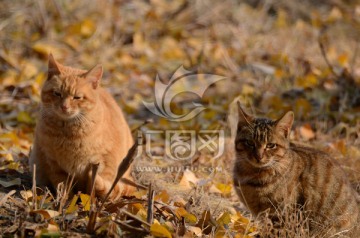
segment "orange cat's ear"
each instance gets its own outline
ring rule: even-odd
[[[48,63],[48,79],[50,79],[55,75],[59,75],[61,73],[59,67],[58,63],[56,61],[51,53],[49,54]]]
[[[237,102],[238,108],[238,116],[239,120],[238,123],[241,123],[250,124],[250,123],[253,119],[254,118],[245,113],[243,109],[242,109],[239,101]]]
[[[92,84],[93,89],[96,89],[99,85],[100,81],[102,77],[103,71],[103,67],[99,64],[97,65],[91,69],[85,74],[85,78]]]
[[[276,128],[282,130],[284,133],[285,138],[288,138],[291,131],[291,129],[294,119],[294,113],[291,111],[289,111],[279,119],[276,122]]]

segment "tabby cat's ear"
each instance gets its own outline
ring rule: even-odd
[[[93,89],[96,89],[99,85],[100,81],[102,77],[103,72],[103,68],[102,65],[99,64],[97,65],[91,69],[86,73],[85,72],[85,77],[92,85]]]
[[[276,122],[276,128],[284,132],[285,139],[286,138],[288,138],[290,134],[292,125],[294,120],[294,113],[291,111],[290,111],[285,114],[279,119]]]
[[[239,121],[238,119],[238,124],[241,123],[250,124],[250,123],[253,119],[254,118],[250,116],[245,113],[243,109],[242,109],[239,101],[237,102],[238,108],[238,115]]]
[[[49,54],[48,63],[48,80],[52,78],[55,75],[59,75],[61,72],[58,64],[51,53]]]

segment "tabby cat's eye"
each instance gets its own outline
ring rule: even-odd
[[[246,140],[245,143],[246,145],[250,147],[254,147],[255,146],[254,142],[250,140]]]
[[[267,147],[265,148],[272,149],[276,148],[276,144],[274,143],[269,143],[265,146]]]
[[[73,99],[78,100],[82,99],[82,97],[78,96],[74,96]]]
[[[54,91],[53,94],[54,95],[58,97],[61,97],[62,96],[61,93],[60,93],[56,91]]]

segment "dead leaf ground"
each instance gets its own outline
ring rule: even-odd
[[[41,86],[46,76],[47,56],[50,51],[64,64],[87,69],[100,62],[105,69],[103,86],[109,89],[123,109],[132,128],[136,128],[148,119],[154,121],[141,127],[143,136],[148,130],[225,130],[226,146],[231,145],[231,129],[226,126],[231,102],[237,98],[256,115],[276,118],[288,110],[294,110],[296,118],[291,139],[328,151],[342,164],[352,183],[360,190],[360,61],[358,55],[359,47],[360,5],[354,1],[279,1],[272,3],[265,1],[189,1],[185,0],[171,1],[158,0],[144,1],[83,1],[0,1],[0,176],[0,236],[38,236],[55,237],[64,236],[85,237],[90,206],[84,196],[80,200],[68,199],[63,210],[58,211],[60,198],[53,197],[45,191],[38,193],[36,198],[31,190],[31,179],[27,162],[32,143]],[[144,153],[134,161],[134,174],[140,184],[152,186],[155,192],[152,224],[148,224],[148,190],[141,190],[115,206],[108,205],[96,221],[98,236],[147,236],[170,237],[175,235],[189,237],[251,237],[258,233],[257,226],[239,202],[232,189],[232,150],[227,150],[219,159],[212,159],[213,154],[202,151],[193,156],[192,160],[182,161],[150,158]],[[145,108],[143,101],[154,101],[154,83],[157,75],[166,83],[182,64],[186,69],[199,74],[217,74],[226,78],[209,87],[202,98],[195,98],[196,102],[203,104],[207,109],[190,121],[179,123],[170,122],[155,115]],[[171,105],[175,114],[189,113],[195,95],[182,94],[176,97]],[[166,153],[164,135],[149,139],[153,153],[159,155]]]

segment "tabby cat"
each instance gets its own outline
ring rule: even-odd
[[[69,175],[75,177],[75,191],[90,192],[90,178],[91,164],[100,164],[95,181],[96,196],[104,197],[109,190],[115,178],[119,164],[126,155],[133,142],[132,136],[128,125],[120,109],[110,94],[99,85],[103,71],[102,66],[98,65],[87,71],[60,65],[50,53],[48,67],[48,75],[41,92],[40,115],[37,122],[35,133],[35,139],[30,158],[30,168],[33,169],[33,165],[36,164],[36,181],[39,186],[50,186],[55,190],[59,183],[66,181]],[[110,198],[115,199],[132,191],[131,187],[120,182],[113,191]],[[124,177],[131,180],[130,169]]]
[[[283,222],[281,226],[286,227],[283,223],[287,219],[282,212],[286,207],[296,207],[309,222],[309,234],[313,237],[329,237],[335,234],[347,235],[344,237],[359,237],[356,230],[360,220],[359,209],[356,198],[356,193],[350,185],[342,169],[335,160],[325,153],[311,148],[297,145],[289,142],[289,136],[294,118],[293,112],[288,112],[276,121],[263,118],[256,118],[245,113],[238,102],[239,117],[235,142],[235,151],[236,156],[234,168],[234,185],[239,198],[255,217],[266,212],[270,215],[274,224]]]

